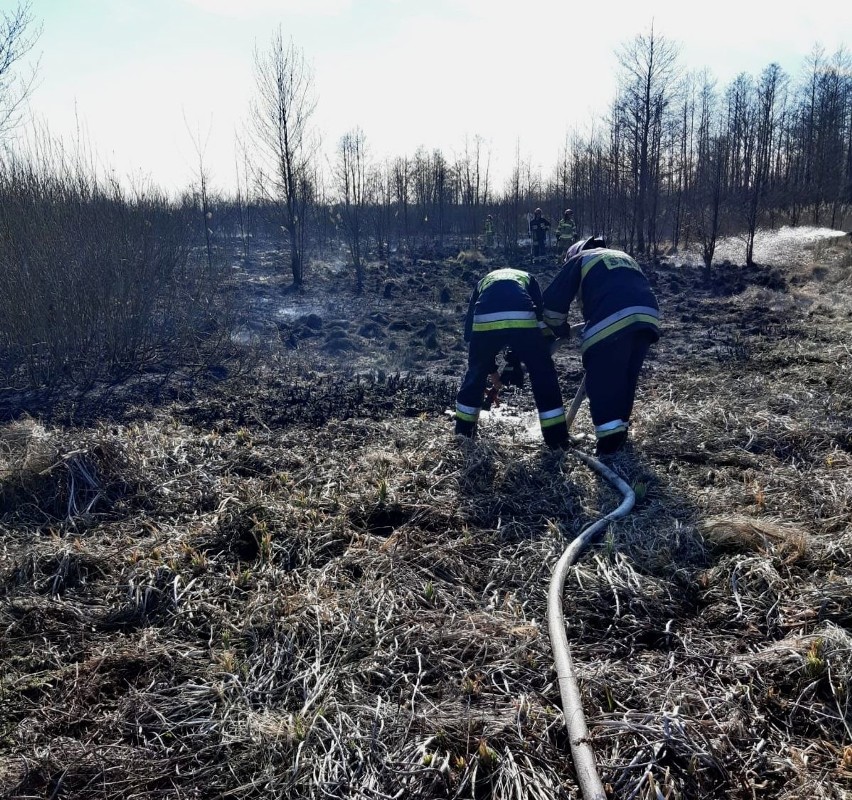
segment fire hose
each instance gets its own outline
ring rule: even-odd
[[[598,774],[585,720],[579,688],[567,638],[562,601],[568,569],[574,564],[589,544],[612,522],[627,515],[635,504],[635,495],[631,487],[614,472],[598,460],[572,447],[569,452],[608,481],[622,493],[623,500],[616,509],[588,526],[569,544],[555,566],[548,590],[548,624],[563,709],[576,775],[584,800],[606,800],[606,794]],[[569,431],[586,396],[585,375],[565,416]],[[499,404],[498,394],[502,384],[496,371],[492,376],[492,386],[486,397],[489,404]],[[568,337],[554,341],[551,349],[552,354]],[[582,324],[571,326],[571,335],[577,334],[584,328]]]
[[[568,641],[562,603],[565,582],[568,570],[577,560],[584,550],[611,522],[627,515],[633,507],[636,498],[630,486],[615,473],[596,459],[576,449],[568,451],[607,480],[622,493],[623,500],[616,509],[585,528],[564,551],[556,565],[550,582],[548,596],[548,625],[558,679],[564,716],[577,778],[584,800],[605,800],[606,795],[598,774],[585,720],[579,688]],[[585,376],[566,415],[569,429],[585,397]]]

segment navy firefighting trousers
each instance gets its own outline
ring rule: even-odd
[[[583,354],[583,363],[586,373],[586,390],[597,441],[597,452],[601,454],[614,453],[625,443],[634,402],[639,373],[654,336],[647,330],[625,332],[605,339],[591,347]]]
[[[481,410],[488,377],[495,368],[496,355],[509,346],[527,369],[544,439],[549,446],[556,447],[567,442],[567,427],[557,375],[550,353],[549,345],[539,329],[502,329],[473,333],[470,340],[468,368],[457,396],[455,433],[472,437]]]

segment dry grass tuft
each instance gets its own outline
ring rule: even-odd
[[[484,267],[487,261],[485,256],[480,250],[461,250],[455,258],[456,263],[468,266]]]
[[[758,552],[768,556],[776,552],[788,563],[794,563],[806,557],[812,548],[807,532],[792,526],[780,524],[768,519],[756,519],[743,516],[723,516],[705,520],[699,528],[702,535],[717,549],[738,552]]]

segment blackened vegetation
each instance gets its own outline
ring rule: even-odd
[[[456,441],[447,414],[465,359],[458,342],[463,308],[423,307],[419,268],[410,287],[401,270],[392,306],[376,291],[348,318],[319,309],[320,324],[288,323],[258,369],[229,366],[223,379],[185,386],[169,402],[103,410],[108,422],[62,425],[62,415],[24,418],[0,427],[0,793],[21,798],[306,797],[518,798],[548,800],[578,797],[545,624],[547,585],[554,562],[570,540],[618,498],[577,460],[543,450],[529,392],[506,392],[507,414],[484,419],[478,441]],[[728,276],[662,264],[648,266],[663,308],[664,337],[648,359],[633,418],[634,449],[612,463],[637,494],[635,511],[607,533],[572,572],[563,599],[592,742],[608,792],[616,798],[844,798],[852,788],[848,731],[852,652],[852,497],[850,328],[848,251],[839,251],[822,277],[803,267],[780,270],[787,290],[767,284],[763,267]],[[578,351],[563,348],[556,356],[566,400],[582,373]],[[428,267],[459,299],[470,289],[456,262]],[[323,348],[337,328],[362,349],[334,361]],[[406,370],[388,358],[428,352],[431,335],[444,355]],[[574,429],[587,438],[592,424],[583,408]],[[317,332],[288,347],[289,333],[303,327]]]
[[[209,402],[192,403],[180,411],[181,418],[188,423],[202,427],[215,427],[221,422],[227,425],[246,425],[261,419],[268,425],[278,427],[303,426],[318,427],[333,419],[347,419],[355,416],[378,420],[397,416],[410,417],[441,412],[453,402],[457,385],[447,379],[407,374],[376,375],[367,374],[344,377],[337,375],[316,375],[290,382],[276,378],[260,390],[247,385],[242,389],[229,387],[230,398]]]

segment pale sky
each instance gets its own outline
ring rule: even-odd
[[[32,116],[66,139],[82,128],[104,167],[121,176],[144,177],[173,192],[193,182],[197,160],[190,130],[206,142],[206,163],[214,187],[229,193],[234,189],[235,135],[244,129],[254,91],[254,48],[266,49],[277,27],[303,51],[314,72],[318,103],[315,119],[329,153],[344,133],[360,125],[375,158],[412,155],[418,146],[441,149],[448,158],[463,151],[466,137],[481,136],[492,153],[492,171],[500,182],[511,169],[518,140],[522,156],[549,175],[569,130],[588,128],[613,100],[617,47],[650,27],[680,46],[683,70],[709,69],[722,86],[741,71],[756,75],[773,60],[796,75],[816,43],[830,53],[852,41],[852,1],[841,0],[788,4],[725,0],[704,3],[544,0],[509,3],[496,0],[72,0],[32,0],[32,11],[44,30],[34,52],[40,56],[39,79],[30,104]],[[18,4],[12,0],[0,0],[0,7],[8,13]]]

